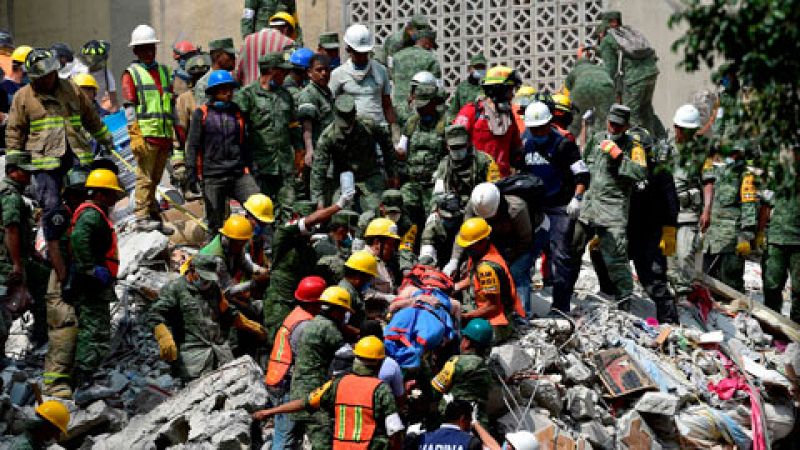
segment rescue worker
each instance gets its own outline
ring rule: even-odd
[[[340,45],[338,33],[334,32],[324,32],[319,34],[318,42],[317,53],[322,54],[328,57],[329,61],[330,70],[333,70],[341,64],[340,55]]]
[[[321,259],[327,256],[334,256],[341,260],[342,265],[351,253],[353,240],[358,228],[358,223],[359,215],[353,211],[347,210],[343,210],[335,213],[327,227],[328,232],[325,236],[315,240],[314,244],[314,248],[318,255]],[[341,279],[340,275],[337,279]]]
[[[97,100],[97,92],[99,87],[94,77],[88,74],[84,74],[80,73],[75,75],[72,80],[81,90],[85,96],[89,99],[98,115],[102,119],[111,113],[110,112],[102,108]]]
[[[588,58],[582,56],[577,59],[574,66],[565,79],[565,87],[569,90],[572,103],[584,120],[572,124],[570,131],[575,135],[581,134],[580,145],[584,146],[587,138],[598,132],[603,132],[607,122],[607,114],[615,100],[614,81],[603,67],[595,64]],[[581,132],[582,126],[586,130]],[[592,112],[587,117],[588,111]]]
[[[442,418],[444,422],[437,430],[428,431],[420,436],[416,447],[421,450],[438,449],[483,450],[483,444],[480,439],[474,436],[471,432],[473,418],[472,417],[473,405],[465,400],[455,399],[445,406]]]
[[[71,300],[65,297],[65,292],[69,291],[70,285],[74,280],[70,278],[71,254],[69,243],[69,232],[73,212],[86,200],[86,189],[85,184],[89,171],[85,169],[77,168],[68,172],[65,186],[62,194],[63,202],[60,208],[50,216],[50,225],[45,236],[49,260],[53,268],[50,273],[45,299],[47,311],[48,335],[48,349],[44,363],[44,394],[68,400],[72,397],[71,378],[75,356],[75,349],[78,330],[78,321],[75,308]]]
[[[798,153],[795,147],[794,172],[789,171],[789,167],[778,165],[775,170],[776,189],[768,207],[771,211],[765,243],[763,227],[757,237],[757,242],[765,246],[762,264],[762,270],[765,305],[780,313],[782,311],[783,291],[787,278],[791,279],[791,307],[789,318],[796,323],[800,323],[800,258],[798,258],[798,250],[800,243],[800,213],[798,199],[800,192],[798,188]]]
[[[246,143],[246,125],[244,116],[237,105],[232,101],[234,89],[238,86],[228,71],[216,70],[210,75],[206,91],[208,100],[193,112],[186,148],[186,160],[189,185],[195,185],[202,180],[203,200],[208,227],[212,230],[220,229],[228,210],[229,199],[233,198],[243,204],[251,195],[258,193],[259,189],[252,174],[253,157]]]
[[[586,198],[579,219],[581,225],[576,225],[576,240],[582,243],[581,248],[575,250],[577,254],[582,254],[583,247],[595,234],[599,240],[599,250],[616,290],[616,299],[620,308],[625,309],[629,307],[629,300],[633,291],[633,280],[629,264],[628,254],[627,227],[630,208],[630,197],[635,184],[645,180],[647,165],[645,150],[625,132],[629,129],[630,108],[615,103],[608,113],[607,134],[596,134],[587,145],[586,160],[589,166],[592,187]]]
[[[295,50],[291,53],[289,61],[292,67],[284,81],[283,86],[293,97],[296,103],[301,90],[308,84],[309,80],[307,72],[310,67],[310,60],[314,53],[310,48],[300,48]]]
[[[756,177],[747,166],[745,159],[745,142],[737,142],[732,145],[723,143],[720,147],[720,154],[725,160],[714,164],[715,180],[711,221],[704,243],[704,272],[739,291],[744,293],[744,269],[745,259],[752,251],[751,243],[755,238],[759,200]]]
[[[332,72],[329,87],[337,99],[343,94],[349,94],[354,100],[358,116],[371,119],[376,124],[388,130],[397,123],[391,96],[391,85],[387,68],[383,65],[369,56],[374,47],[374,36],[364,24],[352,24],[345,32],[343,39],[345,43],[349,59]]]
[[[127,117],[131,151],[136,159],[135,213],[138,231],[150,231],[157,230],[167,235],[174,234],[174,229],[165,226],[161,220],[159,207],[155,195],[173,146],[173,132],[178,133],[180,142],[184,139],[174,127],[174,100],[170,85],[170,73],[168,68],[156,61],[156,44],[160,43],[153,28],[147,25],[139,25],[132,32],[130,46],[137,58],[126,70],[121,79],[123,103]],[[178,163],[182,155],[177,154],[174,162]]]
[[[431,381],[431,385],[435,391],[443,395],[448,393],[455,400],[460,400],[472,403],[477,411],[477,419],[484,427],[488,427],[488,417],[486,413],[486,407],[492,382],[491,375],[486,359],[487,354],[496,338],[494,334],[497,328],[492,326],[486,319],[476,317],[470,318],[462,316],[462,320],[470,320],[461,331],[460,354],[451,357]],[[440,412],[446,411],[446,407],[442,401],[440,405]]]
[[[331,164],[333,180],[339,180],[342,173],[351,171],[359,194],[354,209],[358,213],[376,208],[380,201],[380,196],[384,189],[396,187],[397,182],[394,164],[395,156],[387,131],[368,119],[357,117],[355,100],[350,94],[337,95],[334,105],[334,123],[324,130],[317,143],[313,159],[310,184],[311,198],[320,207],[326,204],[326,199],[333,193],[325,191],[329,187],[326,182]],[[382,155],[376,155],[376,146],[380,148]]]
[[[312,275],[317,261],[317,256],[310,239],[316,227],[329,221],[334,214],[346,208],[351,203],[355,192],[349,191],[342,194],[335,205],[315,211],[313,202],[299,201],[293,205],[294,215],[275,230],[272,242],[272,266],[270,272],[270,283],[265,294],[264,309],[264,321],[269,337],[272,338],[282,322],[292,309],[292,292],[299,281],[305,276]]]
[[[9,449],[13,450],[43,450],[49,447],[61,438],[67,434],[70,420],[70,413],[66,406],[61,402],[57,400],[48,400],[38,405],[34,408],[35,416],[32,420],[26,421],[23,426],[23,432],[11,441]]]
[[[541,206],[549,221],[549,254],[548,258],[553,286],[553,307],[565,312],[569,311],[573,284],[580,268],[578,258],[571,249],[574,222],[579,217],[583,204],[583,197],[589,185],[589,170],[583,160],[579,149],[574,142],[560,133],[553,124],[554,117],[548,107],[543,102],[533,102],[526,108],[525,117],[526,130],[523,135],[524,155],[519,169],[532,174],[541,179],[544,185],[545,194]]]
[[[353,313],[348,323],[358,329],[366,318],[366,306],[363,297],[367,292],[375,278],[380,276],[378,268],[380,260],[370,252],[365,250],[354,251],[346,261],[344,267],[344,276],[338,284],[341,287],[347,291],[350,296],[350,302]]]
[[[698,252],[702,252],[699,234],[706,232],[710,226],[714,192],[715,173],[710,155],[710,142],[705,138],[696,134],[700,126],[699,112],[694,106],[686,104],[677,109],[673,121],[675,136],[671,146],[675,149],[673,175],[679,202],[679,210],[676,230],[665,228],[664,234],[668,240],[674,240],[676,244],[675,253],[670,259],[669,275],[671,284],[678,297],[686,297],[692,290],[692,282],[695,277],[695,262]]]
[[[11,67],[12,63],[11,56],[16,47],[12,36],[10,32],[6,30],[0,30],[0,69],[6,74],[11,73]]]
[[[433,197],[450,193],[456,194],[459,198],[462,211],[466,206],[474,189],[479,183],[496,181],[499,177],[499,168],[490,155],[484,152],[476,151],[471,142],[470,136],[466,127],[462,125],[448,125],[445,130],[445,141],[448,151],[445,156],[440,162],[433,176],[434,180]]]
[[[573,122],[574,116],[574,110],[569,95],[559,93],[552,96],[553,102],[553,108],[551,109],[552,117],[550,125],[565,138],[574,143],[577,141],[575,135],[570,131],[570,127]]]
[[[420,228],[431,207],[433,187],[434,185],[433,176],[437,166],[447,153],[445,145],[445,132],[446,124],[444,115],[438,111],[439,99],[436,86],[422,85],[415,90],[413,104],[415,111],[407,120],[401,137],[396,149],[398,157],[405,160],[408,179],[403,185],[401,189],[406,207],[411,213],[414,223]]]
[[[481,83],[486,74],[487,62],[483,52],[479,52],[470,57],[468,68],[468,78],[458,83],[455,91],[450,98],[448,109],[448,120],[451,121],[455,118],[460,110],[467,104],[476,101],[482,92]]]
[[[320,313],[313,318],[305,328],[297,350],[290,391],[290,400],[304,400],[316,388],[323,385],[329,378],[329,368],[336,352],[345,342],[341,330],[345,323],[346,313],[352,313],[350,294],[344,289],[337,286],[332,286],[325,289],[320,297],[322,305]],[[296,422],[291,435],[295,442],[300,443],[306,434],[316,450],[330,448],[330,440],[332,435],[331,416],[327,411],[321,410],[313,414],[306,412],[298,412],[291,418]]]
[[[309,437],[314,449],[334,449],[397,450],[401,448],[404,427],[396,406],[395,400],[390,389],[378,376],[382,363],[386,356],[383,343],[377,337],[369,336],[358,341],[353,350],[355,357],[353,372],[335,378],[318,387],[304,398],[297,399],[279,407],[258,411],[253,414],[254,420],[263,420],[276,414],[300,411],[325,411],[333,416],[333,428],[324,436]]]
[[[108,65],[111,45],[106,41],[93,39],[85,43],[81,48],[78,61],[73,70],[73,74],[84,73],[88,74],[94,77],[98,84],[97,99],[102,107],[112,113],[118,112],[120,106],[117,91],[116,78]]]
[[[304,149],[304,167],[303,176],[306,181],[304,188],[310,197],[310,186],[309,186],[315,148],[322,133],[333,121],[334,117],[333,108],[334,98],[328,86],[330,80],[331,62],[327,56],[319,54],[314,54],[309,61],[308,77],[310,81],[296,97],[297,109],[297,117],[302,126]]]
[[[87,177],[85,186],[88,191],[88,199],[73,212],[70,239],[74,277],[71,282],[69,293],[65,294],[74,304],[78,320],[77,342],[75,351],[74,380],[77,388],[74,392],[74,400],[77,405],[84,406],[98,399],[113,395],[113,391],[94,384],[93,379],[110,351],[111,327],[110,304],[118,301],[114,288],[119,264],[116,232],[109,216],[110,211],[124,192],[115,174],[107,169],[94,169]]]
[[[199,54],[189,58],[186,64],[186,70],[191,78],[188,90],[179,95],[176,101],[176,127],[182,130],[180,134],[188,138],[191,120],[193,114],[198,105],[193,90],[199,79],[209,72],[211,61],[209,55],[205,54]],[[182,191],[184,198],[188,200],[198,190],[198,186],[189,183],[189,177],[184,159],[184,165],[177,161],[172,164],[172,177],[171,181],[174,186],[178,186]],[[186,149],[186,142],[179,142],[181,148],[185,155]],[[195,160],[189,159],[190,165]]]
[[[417,35],[419,31],[431,28],[429,23],[426,17],[418,14],[411,17],[402,30],[396,32],[387,37],[383,44],[383,53],[381,63],[385,65],[390,69],[393,67],[393,58],[398,52],[415,44]]]
[[[520,137],[521,133],[514,119],[514,114],[510,102],[514,95],[514,90],[520,83],[518,76],[512,68],[504,66],[495,66],[489,70],[481,83],[484,94],[474,101],[467,104],[459,111],[453,123],[464,126],[470,135],[470,139],[476,150],[487,153],[497,164],[502,178],[510,175],[511,164],[519,155],[522,145]]]
[[[292,67],[288,60],[288,53],[270,53],[258,59],[261,75],[258,80],[235,93],[234,102],[241,109],[248,126],[247,144],[253,155],[255,177],[260,191],[271,198],[276,200],[280,210],[293,204],[295,197],[293,180],[296,173],[294,165],[295,152],[302,152],[302,135],[299,123],[296,118],[295,103],[290,93],[282,86],[288,70]]]
[[[391,69],[391,74],[393,83],[392,100],[397,118],[397,122],[401,129],[405,126],[407,119],[417,110],[417,105],[411,106],[411,80],[414,75],[422,71],[426,71],[434,75],[436,79],[441,79],[442,75],[441,67],[433,51],[438,47],[436,43],[436,32],[430,29],[424,29],[416,32],[414,45],[402,49],[393,55],[393,63]]]
[[[75,64],[74,52],[68,44],[61,42],[57,42],[51,45],[50,50],[56,57],[59,63],[60,67],[58,70],[59,78],[66,80],[72,76],[72,70]]]
[[[256,193],[249,196],[242,206],[245,211],[246,218],[250,221],[251,226],[253,229],[253,235],[249,243],[249,254],[252,261],[262,267],[267,267],[266,253],[268,245],[268,241],[272,235],[272,225],[275,221],[274,207],[271,199],[265,195],[260,193]]]
[[[77,86],[67,80],[60,80],[57,74],[58,62],[49,51],[42,49],[33,49],[26,60],[26,70],[33,83],[22,88],[14,97],[6,128],[6,152],[10,155],[17,152],[29,152],[35,171],[36,198],[42,210],[44,235],[51,235],[50,216],[62,205],[61,193],[64,175],[75,165],[89,166],[94,156],[84,130],[88,131],[104,148],[113,148],[112,137],[107,127],[100,119],[93,105]]]
[[[173,59],[178,63],[178,67],[173,70],[172,75],[172,91],[176,97],[191,89],[189,85],[191,78],[185,69],[188,59],[201,52],[196,46],[188,41],[184,40],[176,43],[172,46],[173,54]]]
[[[371,288],[364,296],[364,306],[367,317],[371,319],[382,316],[389,304],[395,298],[394,294],[402,280],[404,270],[410,270],[416,261],[413,251],[405,250],[409,255],[405,262],[407,266],[401,266],[401,261],[398,250],[402,239],[398,233],[397,225],[388,218],[376,218],[371,221],[364,232],[364,237],[366,244],[365,250],[377,258],[378,262],[377,270],[378,274],[373,281]],[[361,311],[357,309],[358,305],[353,305],[356,315],[360,315]]]
[[[650,132],[655,139],[661,139],[666,137],[666,132],[663,125],[655,113],[652,103],[652,99],[656,84],[657,77],[659,73],[657,66],[658,59],[652,48],[648,56],[635,58],[627,55],[615,36],[615,31],[621,29],[622,25],[621,15],[620,11],[607,11],[602,14],[603,24],[601,25],[598,52],[609,75],[615,82],[616,92],[618,101],[631,109],[631,122],[642,126]]]
[[[35,327],[32,338],[37,346],[47,342],[47,327],[46,314],[43,300],[46,280],[49,273],[34,248],[35,241],[33,211],[26,203],[23,197],[24,190],[31,183],[31,174],[36,168],[31,162],[30,154],[17,152],[6,156],[5,167],[5,176],[0,183],[0,222],[3,238],[0,247],[0,285],[3,297],[10,297],[23,292],[29,292],[33,298]],[[0,305],[0,348],[4,348],[14,318],[4,305]],[[25,311],[15,311],[18,316]]]
[[[225,221],[218,234],[205,246],[198,253],[216,257],[218,262],[217,272],[219,276],[219,286],[225,293],[240,282],[248,278],[263,282],[267,280],[268,276],[266,269],[253,261],[245,249],[253,234],[253,228],[248,219],[241,215],[231,214]]]
[[[297,352],[305,328],[320,311],[321,306],[320,297],[327,287],[325,280],[317,276],[308,276],[301,280],[294,293],[294,297],[298,304],[283,322],[274,340],[266,370],[265,381],[272,405],[277,406],[288,402],[293,369]],[[293,440],[294,435],[293,430],[294,422],[288,414],[280,414],[275,416],[275,422],[272,449],[277,450],[296,448],[300,443]]]
[[[438,196],[435,201],[435,207],[426,221],[425,226],[421,234],[419,260],[420,264],[436,266],[440,268],[450,261],[452,252],[452,245],[458,232],[459,227],[463,220],[463,211],[459,197],[452,192]]]
[[[236,51],[232,38],[227,37],[209,41],[209,46],[210,68],[200,79],[195,82],[192,90],[196,104],[201,105],[205,103],[207,99],[207,94],[208,82],[212,72],[218,70],[223,70],[231,73],[236,68]]]
[[[513,317],[514,312],[525,318],[525,312],[518,296],[515,284],[507,264],[490,239],[492,228],[483,218],[476,217],[465,220],[456,238],[457,245],[465,250],[469,258],[468,277],[455,285],[458,290],[467,290],[471,295],[471,310],[462,313],[461,317],[464,322],[477,318],[486,319],[492,326],[494,337],[494,343],[498,344],[507,340],[514,334],[515,328]]]
[[[240,50],[237,62],[236,72],[234,76],[243,86],[247,86],[259,80],[261,76],[260,59],[265,56],[272,53],[284,53],[287,49],[295,46],[295,41],[291,38],[275,28],[262,28],[245,37]],[[294,25],[294,19],[290,15],[283,13],[286,20],[278,21],[286,26],[287,21]],[[275,86],[281,86],[282,81]]]
[[[248,319],[229,303],[220,290],[217,259],[212,255],[200,253],[194,256],[189,263],[188,270],[180,277],[168,283],[160,290],[158,299],[151,304],[147,314],[146,325],[152,329],[159,348],[161,359],[174,363],[174,371],[186,382],[193,380],[233,360],[233,354],[228,343],[228,331],[231,327],[248,332],[253,338],[262,342],[266,340],[265,330],[260,324]]]
[[[405,207],[404,198],[400,190],[392,189],[388,189],[381,194],[381,203],[376,209],[362,213],[359,217],[357,228],[355,246],[359,248],[363,245],[362,239],[368,226],[374,219],[383,217],[389,219],[397,225],[397,233],[401,238],[401,247],[405,247],[407,251],[415,252],[418,229],[411,219],[411,217]]]
[[[243,38],[250,34],[255,33],[269,26],[271,19],[275,14],[283,11],[291,15],[297,15],[296,0],[245,0],[242,17],[240,22],[241,30],[241,34]]]

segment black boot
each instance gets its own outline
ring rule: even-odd
[[[98,400],[115,397],[117,396],[117,392],[109,388],[96,383],[92,373],[81,369],[76,369],[75,379],[76,381],[76,388],[73,395],[73,399],[76,405],[80,407],[84,407]]]
[[[679,323],[677,308],[674,299],[670,298],[665,298],[660,301],[656,302],[656,317],[659,323],[664,324],[675,324]]]

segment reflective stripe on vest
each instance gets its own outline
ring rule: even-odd
[[[136,109],[137,121],[144,137],[173,138],[173,115],[172,94],[168,91],[170,78],[167,67],[159,64],[158,68],[162,89],[161,93],[149,72],[141,64],[135,63],[128,68],[136,87],[138,102]]]
[[[82,129],[81,115],[71,115],[67,117],[55,116],[45,117],[41,119],[32,120],[29,126],[31,132],[41,132],[46,130],[59,129],[65,129],[68,122],[76,133],[80,133]],[[32,158],[32,164],[39,170],[50,170],[58,168],[61,164],[61,159],[58,157],[43,156],[39,158]],[[93,160],[93,155],[91,151],[77,151],[73,150],[81,165],[89,165]],[[94,135],[102,135],[102,132],[108,133],[108,129],[104,126],[102,130]]]
[[[526,313],[517,294],[515,284],[510,271],[505,261],[494,245],[490,245],[489,249],[481,260],[495,264],[501,267],[505,273],[506,283],[501,282],[501,300],[499,305],[499,312],[488,319],[491,325],[496,326],[502,326],[510,324],[505,314],[505,302],[503,296],[507,295],[511,295],[514,303],[514,309],[521,317],[525,317]],[[477,293],[480,288],[477,272],[472,275],[474,291]],[[480,308],[486,305],[486,300],[476,294],[475,299],[476,305]],[[502,288],[506,284],[510,292],[505,292]],[[470,261],[470,272],[473,269]]]
[[[83,212],[87,209],[94,209],[100,213],[102,217],[106,222],[112,234],[112,242],[105,254],[104,266],[108,269],[112,277],[116,278],[118,273],[119,265],[119,259],[117,243],[117,236],[113,224],[103,210],[95,204],[86,202],[80,205],[74,213],[72,221],[72,229],[74,227]]]
[[[278,331],[275,338],[269,360],[265,377],[265,383],[269,386],[275,387],[285,378],[287,373],[293,362],[293,354],[290,343],[290,337],[297,325],[313,318],[314,316],[303,308],[298,305],[284,321]]]
[[[374,413],[374,395],[375,391],[381,383],[380,379],[372,377],[365,377],[349,374],[341,379],[337,387],[334,412],[335,416],[333,444],[333,450],[367,450],[376,428]]]

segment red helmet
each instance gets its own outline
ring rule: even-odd
[[[324,279],[318,276],[309,276],[302,279],[299,283],[295,291],[294,295],[296,299],[301,302],[315,302],[319,301],[320,296],[327,286],[327,284]]]
[[[191,42],[185,40],[176,43],[173,47],[173,56],[175,60],[178,60],[185,55],[191,53],[199,51]]]

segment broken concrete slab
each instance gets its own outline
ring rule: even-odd
[[[490,358],[502,372],[501,372],[505,379],[511,378],[515,374],[523,371],[532,369],[534,364],[533,358],[525,352],[521,346],[512,344],[508,344],[495,347],[491,350]]]
[[[674,416],[679,411],[680,401],[676,396],[667,393],[657,392],[647,392],[639,399],[635,406],[636,411],[643,413],[647,413],[668,416]]]
[[[552,415],[556,416],[560,415],[564,405],[564,399],[561,392],[555,382],[545,379],[538,380],[524,380],[520,385],[520,393],[526,404],[532,395],[535,404],[549,411]]]
[[[104,401],[100,400],[94,402],[87,407],[82,409],[77,407],[71,402],[67,402],[71,414],[68,434],[66,439],[71,440],[90,434],[94,434],[102,432],[115,432],[121,430],[127,422],[127,416],[123,411],[110,407]]]
[[[618,420],[616,429],[617,433],[616,439],[617,443],[618,450],[638,450],[642,449],[661,450],[662,448],[655,435],[638,412],[632,410],[627,413]]]
[[[589,442],[593,446],[605,450],[613,450],[614,446],[613,427],[611,431],[596,421],[589,421],[579,424],[580,432]]]
[[[158,257],[166,250],[169,244],[169,238],[158,231],[140,232],[121,233],[118,244],[120,259],[118,278],[123,279],[137,270],[142,261],[150,261]]]
[[[594,413],[596,404],[599,398],[598,393],[584,386],[576,386],[567,390],[567,408],[574,419],[581,420],[592,418]]]
[[[587,365],[582,362],[578,357],[571,353],[562,359],[562,364],[564,368],[564,373],[566,380],[574,384],[588,384],[594,377],[594,375]]]

